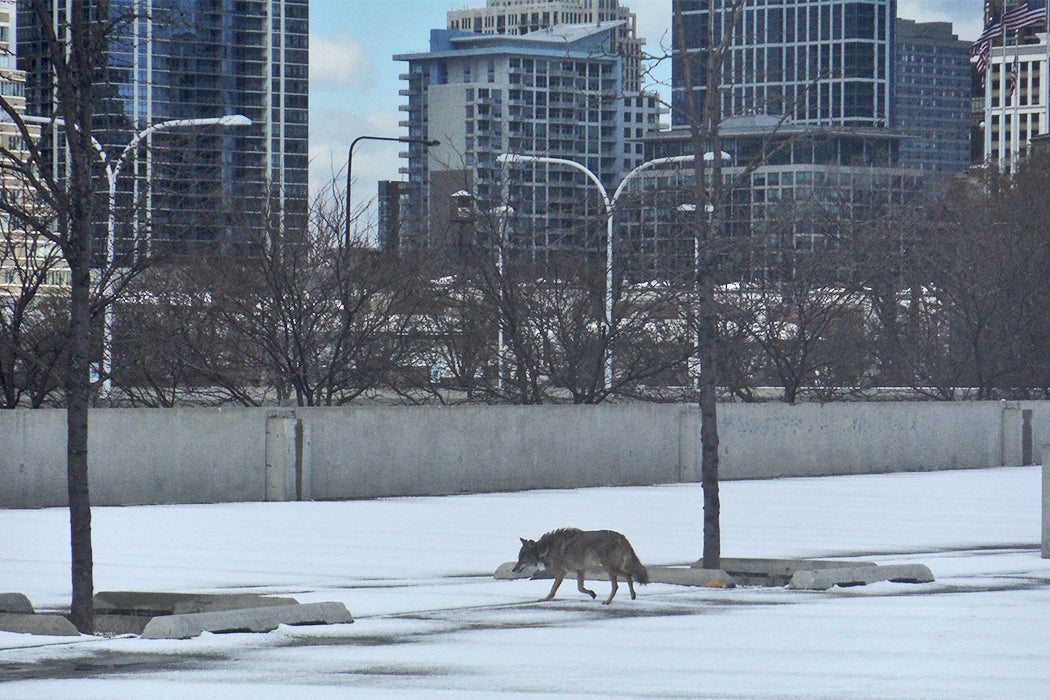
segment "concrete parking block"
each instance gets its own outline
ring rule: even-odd
[[[739,585],[751,585],[779,587],[787,585],[796,571],[803,570],[817,570],[829,568],[858,567],[876,566],[875,562],[859,561],[758,558],[740,558],[722,557],[720,561],[721,568],[734,578]],[[702,559],[693,564],[693,568],[702,568]]]
[[[80,636],[79,632],[71,622],[61,615],[53,614],[46,614],[0,613],[0,631],[37,635],[52,636]]]
[[[788,585],[790,589],[809,590],[827,590],[834,586],[852,586],[865,585],[882,581],[905,583],[926,583],[934,581],[934,576],[927,566],[920,564],[905,564],[901,565],[888,565],[821,569],[817,570],[799,570],[794,573]]]
[[[267,607],[295,605],[299,602],[292,598],[268,596],[256,594],[195,594],[168,592],[130,591],[103,591],[95,594],[94,603],[96,614],[153,616]]]
[[[350,613],[341,602],[322,602],[297,605],[274,606],[210,612],[179,614],[153,618],[146,626],[141,636],[145,639],[185,639],[197,636],[204,632],[221,633],[246,632],[269,632],[281,625],[312,625],[350,623],[354,621]]]
[[[735,580],[722,569],[706,569],[686,567],[647,566],[650,577],[650,582],[713,588],[731,588],[736,586]]]
[[[0,593],[0,613],[9,613],[32,614],[34,609],[28,598],[23,593],[6,592],[8,593]]]
[[[710,570],[688,567],[647,566],[652,583],[666,583],[680,585],[715,587],[733,587],[737,583],[723,570]],[[529,566],[520,572],[513,572],[514,562],[505,562],[496,569],[493,577],[499,580],[537,579],[554,579],[553,574],[542,568]],[[603,570],[590,570],[585,572],[585,580],[609,580],[609,575]],[[572,578],[576,572],[569,572]]]
[[[542,578],[543,570],[538,567],[526,567],[526,569],[520,572],[515,572],[512,570],[517,562],[506,562],[499,565],[494,573],[494,578],[500,580],[514,580],[530,578]],[[535,576],[533,574],[540,574]]]

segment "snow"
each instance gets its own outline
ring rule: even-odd
[[[723,554],[728,557],[810,557],[927,564],[938,579],[933,584],[881,584],[816,592],[754,587],[721,590],[650,584],[631,602],[625,586],[608,608],[564,585],[551,603],[538,603],[550,581],[496,581],[491,574],[500,563],[515,558],[519,536],[535,537],[555,527],[611,528],[626,533],[647,564],[685,564],[700,556],[701,490],[696,484],[361,501],[94,508],[95,590],[270,593],[293,596],[302,602],[341,601],[356,617],[354,625],[283,627],[269,634],[207,635],[184,641],[91,637],[59,638],[0,633],[0,695],[4,698],[209,698],[452,697],[929,698],[1044,698],[1050,688],[1050,560],[1040,559],[1041,473],[1038,466],[967,471],[728,482],[721,485]],[[25,592],[38,609],[60,608],[69,601],[68,514],[64,509],[0,510],[0,590]],[[603,599],[608,584],[597,580],[593,587]]]

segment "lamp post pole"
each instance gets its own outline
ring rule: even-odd
[[[552,157],[504,153],[497,156],[497,163],[503,165],[523,163],[546,163],[567,166],[582,172],[598,189],[602,197],[606,215],[606,267],[605,322],[607,331],[611,336],[613,329],[613,240],[615,207],[628,182],[646,170],[674,164],[692,162],[695,157],[691,155],[664,157],[644,162],[625,174],[611,198],[606,189],[596,175],[582,164],[571,160]],[[613,376],[613,355],[611,337],[606,346],[604,369],[604,386],[606,391],[611,391]]]
[[[348,149],[346,187],[346,214],[345,237],[345,246],[349,247],[351,240],[351,209],[352,165],[354,150],[358,143],[363,140],[408,143],[419,143],[427,147],[439,146],[441,141],[412,137],[388,137],[364,135],[355,138]]]
[[[253,124],[250,119],[242,115],[227,115],[214,118],[177,119],[160,122],[150,126],[136,133],[117,158],[108,162],[105,153],[98,144],[99,157],[105,165],[108,184],[107,253],[107,267],[115,263],[116,251],[115,240],[117,183],[119,175],[127,156],[135,150],[141,142],[158,132],[176,129],[209,126],[247,126]],[[112,340],[114,317],[114,308],[112,300],[106,306],[104,317],[103,334],[104,339],[102,365],[103,389],[108,394],[112,388]],[[112,293],[112,273],[106,292]],[[138,231],[134,235],[137,249]]]
[[[694,378],[694,388],[698,388],[700,372],[699,339],[699,328],[697,328],[694,343],[695,350],[689,361],[687,374]],[[693,287],[694,295],[697,295],[697,285],[700,269],[700,239],[694,230],[693,261]],[[713,228],[715,205],[708,197],[708,201],[704,205],[704,209],[707,215],[707,222],[709,231]],[[676,208],[680,212],[693,213],[698,209],[695,203],[683,203]],[[715,153],[710,151],[703,154],[703,161],[712,162],[715,158]],[[721,150],[721,161],[728,161],[732,160],[732,155]],[[692,312],[698,316],[698,310]],[[699,304],[697,299],[693,304]]]
[[[106,265],[107,269],[115,263],[116,253],[115,243],[117,182],[125,160],[143,141],[159,131],[204,126],[247,126],[253,124],[250,119],[242,115],[236,114],[210,118],[176,119],[156,123],[137,132],[116,158],[110,159],[101,143],[92,134],[92,143],[105,170],[107,181],[107,224]],[[112,388],[112,332],[114,317],[112,300],[106,306],[103,321],[103,353],[101,369],[104,391],[108,394]],[[64,119],[26,115],[21,118],[27,123],[65,125]],[[112,295],[112,274],[108,272],[107,294]],[[138,235],[135,231],[136,247]]]
[[[504,298],[506,288],[504,276],[504,259],[507,242],[507,227],[510,219],[514,214],[513,207],[503,205],[494,208],[490,213],[499,217],[499,239],[496,244],[498,251],[496,259],[499,307],[497,313],[497,345],[496,349],[497,385],[498,391],[502,391],[503,385],[504,310]]]

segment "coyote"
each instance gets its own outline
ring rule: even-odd
[[[632,599],[636,598],[634,580],[644,585],[649,582],[648,572],[639,560],[627,538],[619,532],[609,530],[587,531],[574,528],[563,528],[546,533],[537,541],[520,538],[522,545],[513,572],[520,572],[527,566],[541,564],[556,577],[548,596],[540,601],[551,601],[569,570],[576,570],[578,590],[596,599],[596,594],[584,586],[585,571],[603,569],[608,573],[611,584],[611,591],[604,604],[610,604],[618,589],[618,576],[626,579]]]

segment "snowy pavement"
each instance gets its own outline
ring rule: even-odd
[[[273,593],[308,602],[343,601],[357,619],[353,625],[281,628],[274,633],[210,635],[184,641],[89,637],[59,638],[0,633],[0,698],[181,698],[474,697],[889,698],[1043,698],[1050,695],[1050,560],[1040,559],[1040,468],[1028,468],[733,482],[722,484],[723,554],[728,557],[825,558],[927,564],[937,578],[930,584],[882,584],[817,592],[755,587],[704,589],[651,583],[632,602],[624,586],[610,607],[592,601],[567,583],[552,603],[534,602],[549,589],[550,581],[497,581],[491,575],[497,565],[516,556],[519,536],[535,537],[558,526],[624,531],[647,564],[685,564],[700,552],[701,490],[696,484],[344,502],[156,506],[94,509],[95,590]],[[39,610],[69,605],[68,513],[62,509],[0,511],[0,591],[23,591]],[[601,601],[608,583],[594,582]]]

